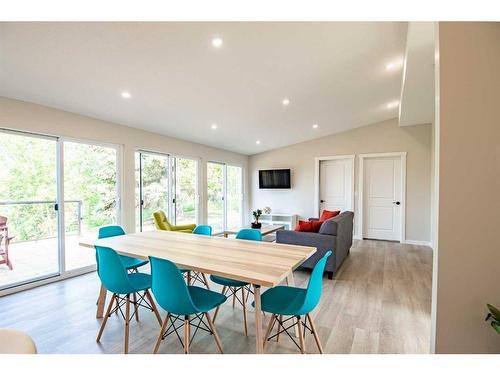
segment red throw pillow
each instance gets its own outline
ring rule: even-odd
[[[319,220],[321,222],[325,221],[336,216],[340,214],[340,211],[333,211],[323,210],[322,214]]]
[[[321,226],[322,222],[318,221],[307,221],[299,220],[299,221],[295,229],[295,231],[306,232],[318,232]]]
[[[312,224],[308,221],[299,220],[295,229],[295,231],[308,232],[312,231]]]

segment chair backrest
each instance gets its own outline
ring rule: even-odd
[[[169,222],[165,213],[163,210],[158,210],[153,213],[153,218],[156,228],[160,230],[172,230],[171,225]]]
[[[262,240],[262,235],[260,231],[256,229],[244,228],[246,229],[242,229],[237,233],[236,238],[237,239],[247,240],[260,241]]]
[[[106,289],[113,293],[122,294],[128,294],[132,288],[125,268],[123,265],[117,252],[112,249],[107,247],[95,246],[96,250],[97,266],[98,275],[102,283]]]
[[[107,226],[104,226],[100,228],[99,227],[98,237],[99,239],[112,237],[116,236],[125,235],[125,232],[121,226],[117,225],[111,225]]]
[[[194,234],[204,235],[211,236],[212,234],[212,227],[208,225],[197,225],[193,231]]]
[[[171,261],[154,257],[150,257],[152,280],[152,291],[158,304],[165,310],[170,313],[176,315],[190,315],[198,312],[192,300],[183,276],[175,264]]]
[[[332,253],[332,251],[327,251],[323,257],[317,262],[311,274],[308,284],[306,294],[302,308],[300,314],[296,315],[302,315],[311,311],[316,307],[320,300],[322,289],[322,281],[323,275],[327,260]]]

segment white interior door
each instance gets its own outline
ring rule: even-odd
[[[394,156],[392,157],[380,157],[366,158],[364,162],[363,191],[364,198],[363,209],[363,238],[387,240],[401,240],[401,222],[402,218],[401,205],[403,194],[402,181],[401,156]]]
[[[353,210],[352,193],[353,185],[352,178],[353,176],[352,159],[348,158],[338,159],[320,161],[320,198],[319,202],[320,214],[324,209],[329,210],[341,210],[339,211]]]

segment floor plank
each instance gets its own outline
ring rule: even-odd
[[[432,250],[427,247],[379,241],[355,241],[352,249],[341,270],[333,281],[324,278],[322,299],[316,310],[311,314],[315,322],[326,353],[429,353],[432,258]],[[115,315],[109,319],[100,344],[94,342],[101,322],[95,318],[95,303],[99,288],[99,281],[95,272],[0,298],[0,324],[4,327],[18,328],[27,332],[33,337],[40,353],[121,353],[123,349],[123,333],[124,323]],[[241,308],[232,308],[230,302],[222,306],[215,323],[220,336],[225,353],[255,353],[254,317],[252,313],[247,314],[249,333],[248,338],[243,335],[243,316]],[[152,312],[142,310],[139,323],[133,320],[130,327],[130,353],[151,353],[160,328]],[[213,336],[199,331],[190,348],[191,353],[218,353]],[[282,335],[279,343],[272,341],[266,347],[266,353],[298,353],[297,349],[288,337]],[[182,347],[173,335],[162,342],[159,353],[182,353]],[[298,286],[306,287],[309,275],[308,271],[295,271],[294,276]],[[306,352],[318,353],[312,335],[306,335]],[[264,327],[270,318],[268,313],[264,320]],[[214,285],[213,290],[221,289]]]

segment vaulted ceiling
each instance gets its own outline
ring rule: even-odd
[[[401,63],[405,50],[407,24],[389,22],[263,23],[0,23],[0,95],[27,101],[245,154],[252,154],[388,119],[397,117],[402,77]],[[223,45],[213,46],[214,38],[220,38]],[[123,98],[121,93],[130,93],[130,98]],[[284,99],[290,100],[288,105],[283,104]]]

